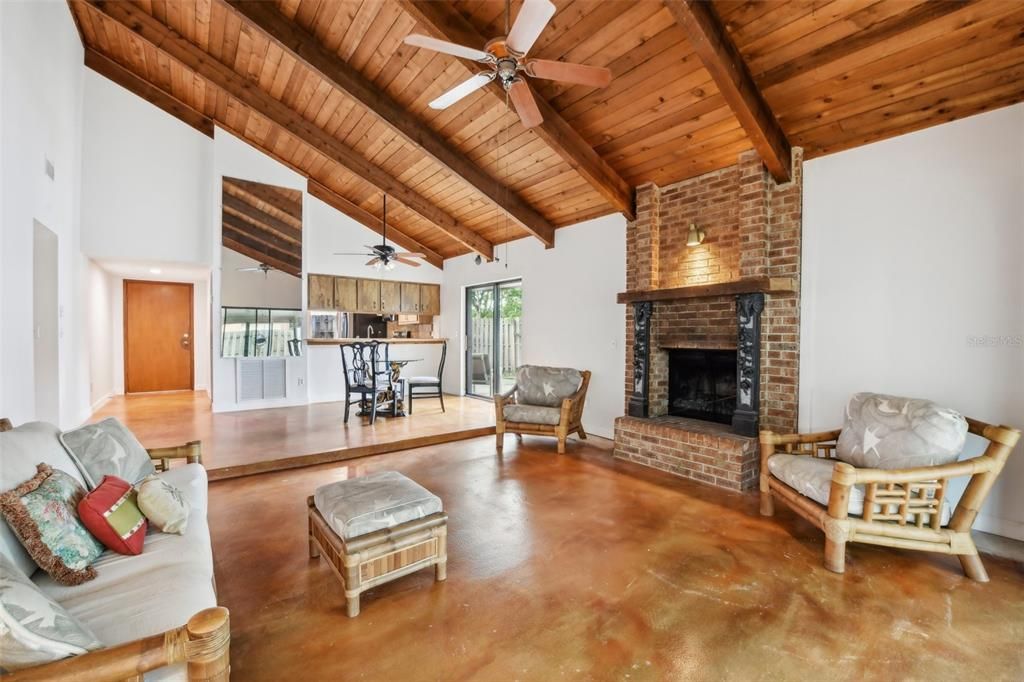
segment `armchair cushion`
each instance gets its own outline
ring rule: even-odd
[[[503,406],[503,416],[506,421],[531,424],[538,424],[557,425],[560,421],[560,409],[556,407],[548,407],[535,405],[515,404],[512,404]]]
[[[870,393],[858,393],[851,398],[847,406],[844,424],[836,446],[836,456],[842,461],[861,468],[897,469],[933,466],[955,462],[964,447],[968,425],[963,416],[953,410],[942,407],[928,400],[906,398]]]
[[[516,382],[518,390],[517,402],[532,405],[550,407],[558,407],[564,399],[572,396],[580,387],[582,380],[582,375],[580,371],[572,368],[560,368],[525,365],[517,369]]]
[[[835,460],[804,455],[775,454],[768,459],[768,468],[771,474],[801,494],[823,505],[828,506],[831,489],[831,483]],[[848,513],[853,516],[862,516],[865,497],[863,486],[851,486]],[[941,524],[945,525],[951,517],[951,511],[948,502],[944,501],[941,516]]]

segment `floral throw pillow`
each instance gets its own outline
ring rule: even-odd
[[[0,674],[54,661],[104,647],[89,629],[41,591],[10,559],[0,553]]]
[[[64,585],[77,585],[94,578],[97,572],[90,566],[104,550],[103,545],[94,538],[80,521],[77,511],[78,504],[86,494],[84,488],[68,474],[42,463],[37,466],[37,474],[14,489],[0,495],[0,509],[8,524],[35,562],[57,582]]]
[[[117,418],[111,417],[94,424],[89,424],[61,434],[60,440],[83,474],[90,489],[99,485],[105,475],[114,475],[134,485],[157,470],[147,452],[131,432]]]

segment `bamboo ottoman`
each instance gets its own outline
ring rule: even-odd
[[[356,617],[360,610],[360,594],[374,587],[427,567],[434,566],[436,581],[446,579],[446,553],[447,515],[443,510],[440,498],[398,472],[384,471],[361,477],[332,483],[318,488],[308,500],[310,558],[324,557],[343,584],[348,617]]]

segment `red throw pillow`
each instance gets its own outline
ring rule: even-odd
[[[142,552],[147,529],[147,520],[136,505],[136,492],[129,483],[115,476],[105,475],[101,483],[81,500],[78,506],[79,517],[87,529],[108,548],[121,554],[137,555]]]

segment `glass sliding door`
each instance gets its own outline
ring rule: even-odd
[[[511,388],[515,381],[515,371],[520,363],[522,298],[521,282],[517,280],[471,287],[466,290],[466,394],[480,397],[490,397]]]

